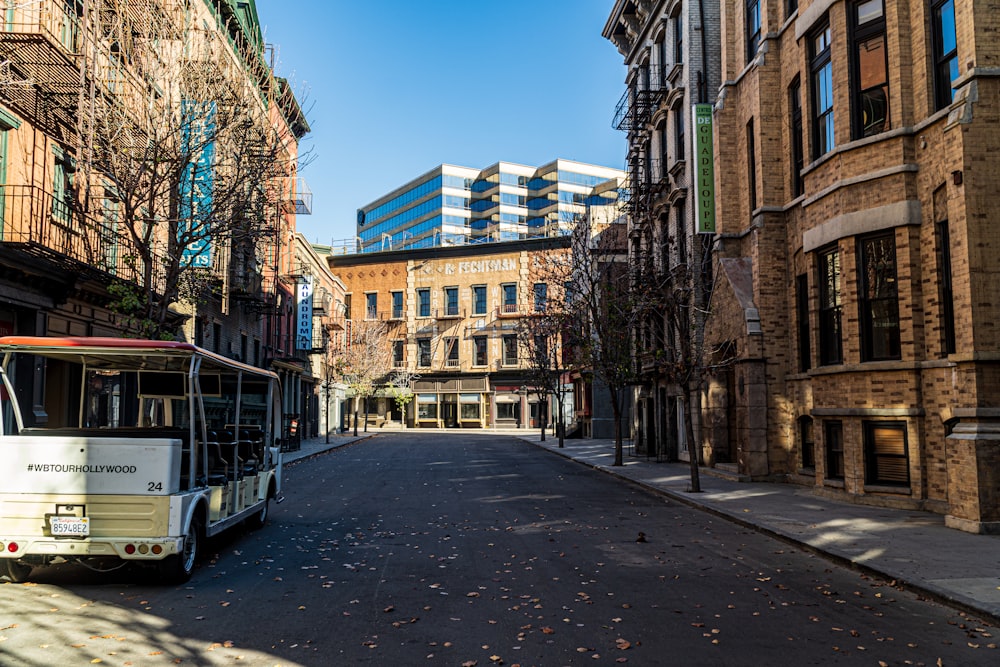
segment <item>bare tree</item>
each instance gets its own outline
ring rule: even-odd
[[[368,425],[368,400],[384,382],[392,367],[392,352],[387,323],[381,320],[361,320],[351,322],[339,343],[332,345],[328,354],[332,355],[331,366],[342,381],[354,395],[354,436],[358,435],[358,408],[361,401],[365,403],[365,433]]]
[[[82,78],[77,151],[79,164],[72,206],[79,223],[85,227],[92,262],[119,277],[110,290],[117,300],[112,306],[127,318],[137,334],[147,337],[170,337],[169,308],[179,301],[196,301],[228,282],[248,281],[229,289],[260,290],[259,277],[266,247],[276,242],[274,227],[297,157],[295,129],[272,110],[293,101],[264,60],[261,46],[246,36],[233,19],[220,18],[221,26],[206,26],[193,18],[182,0],[129,0],[129,11],[95,11],[88,3],[84,21],[84,64],[89,70]]]
[[[527,367],[526,374],[527,386],[540,398],[540,422],[541,441],[545,441],[545,407],[550,397],[555,401],[558,412],[556,430],[560,448],[565,446],[565,399],[568,394],[564,376],[568,369],[568,357],[564,349],[564,341],[571,323],[571,313],[566,309],[565,286],[571,275],[572,267],[568,253],[554,251],[536,257],[536,264],[533,268],[532,285],[534,292],[530,295],[531,312],[519,320],[517,329],[518,343]]]
[[[388,377],[387,384],[387,388],[392,398],[402,415],[402,421],[405,429],[407,407],[412,401],[414,396],[412,388],[412,383],[420,377],[415,371],[405,367],[397,367],[392,370]]]
[[[613,410],[615,441],[615,466],[623,466],[623,408],[626,388],[636,383],[638,376],[633,355],[633,334],[641,322],[647,307],[648,294],[631,283],[627,267],[626,226],[617,206],[590,207],[587,218],[578,225],[573,237],[571,293],[567,301],[574,324],[571,329],[574,353],[581,368],[589,368],[606,385]]]

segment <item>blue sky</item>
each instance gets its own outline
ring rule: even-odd
[[[615,105],[624,90],[625,69],[621,55],[601,34],[614,0],[257,0],[258,13],[267,42],[277,47],[276,71],[289,79],[304,105],[312,131],[302,144],[314,157],[302,172],[314,194],[313,215],[299,217],[298,227],[312,242],[326,243],[355,236],[356,209],[442,163],[482,168],[503,160],[537,166],[559,157],[623,169],[626,144],[624,134],[611,128]]]

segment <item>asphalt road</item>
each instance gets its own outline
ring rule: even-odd
[[[976,665],[1000,665],[999,631],[967,616],[697,510],[671,502],[510,437],[475,434],[405,434],[387,434],[293,464],[285,470],[285,503],[274,507],[270,524],[258,532],[234,531],[210,544],[212,552],[185,587],[159,587],[132,569],[99,576],[69,565],[40,571],[31,585],[0,584],[0,665],[478,665]]]

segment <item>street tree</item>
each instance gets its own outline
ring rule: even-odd
[[[382,320],[369,320],[351,321],[339,343],[332,346],[328,354],[332,355],[331,366],[342,382],[353,395],[354,435],[358,435],[358,412],[359,404],[364,403],[365,419],[365,433],[368,426],[368,401],[384,383],[392,368],[392,352],[388,324]]]
[[[388,392],[395,403],[402,416],[402,421],[404,428],[406,424],[406,415],[408,406],[412,401],[414,396],[412,388],[412,383],[420,377],[414,370],[406,367],[396,367],[389,373],[386,385]]]
[[[170,308],[178,302],[196,302],[231,281],[248,281],[229,289],[259,289],[259,277],[267,246],[276,243],[274,224],[279,201],[285,200],[297,158],[295,132],[279,122],[273,112],[291,97],[283,81],[274,79],[260,45],[245,34],[233,18],[219,17],[228,24],[220,31],[185,22],[184,0],[132,0],[135,11],[92,13],[91,20],[108,24],[101,26],[121,62],[106,63],[96,56],[85,60],[93,70],[83,91],[79,122],[78,170],[68,202],[76,219],[89,230],[84,236],[92,262],[119,278],[112,284],[113,306],[128,322],[135,335],[154,338],[171,337]],[[132,76],[141,71],[144,81]]]
[[[633,334],[641,323],[648,306],[649,292],[631,283],[627,267],[626,224],[618,206],[589,207],[587,217],[579,223],[573,235],[571,262],[570,294],[566,304],[573,324],[568,330],[572,337],[573,351],[580,368],[591,370],[607,389],[613,413],[615,449],[614,466],[623,466],[623,414],[626,390],[637,382],[638,376],[633,355]]]
[[[526,366],[526,385],[539,396],[541,407],[541,441],[545,440],[545,406],[550,397],[556,403],[557,417],[556,429],[559,447],[564,447],[565,435],[565,400],[569,393],[565,379],[568,368],[569,355],[565,354],[564,344],[571,321],[570,311],[566,308],[565,287],[571,276],[572,266],[568,252],[553,251],[536,258],[531,281],[533,292],[527,301],[530,311],[518,321],[517,336],[522,358]]]

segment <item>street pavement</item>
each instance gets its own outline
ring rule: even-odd
[[[489,430],[476,433],[484,437],[495,435],[514,436],[557,454],[657,493],[826,556],[838,562],[881,577],[930,598],[1000,622],[1000,536],[972,534],[945,527],[943,516],[931,513],[868,506],[822,497],[805,487],[790,484],[741,482],[715,475],[711,469],[700,468],[701,493],[690,493],[690,468],[688,464],[655,462],[643,456],[625,456],[624,466],[613,466],[614,446],[611,440],[570,439],[560,450],[557,439],[549,435],[543,443],[537,430]],[[378,435],[378,429],[355,436],[351,433],[304,440],[300,449],[283,455],[286,464]]]

